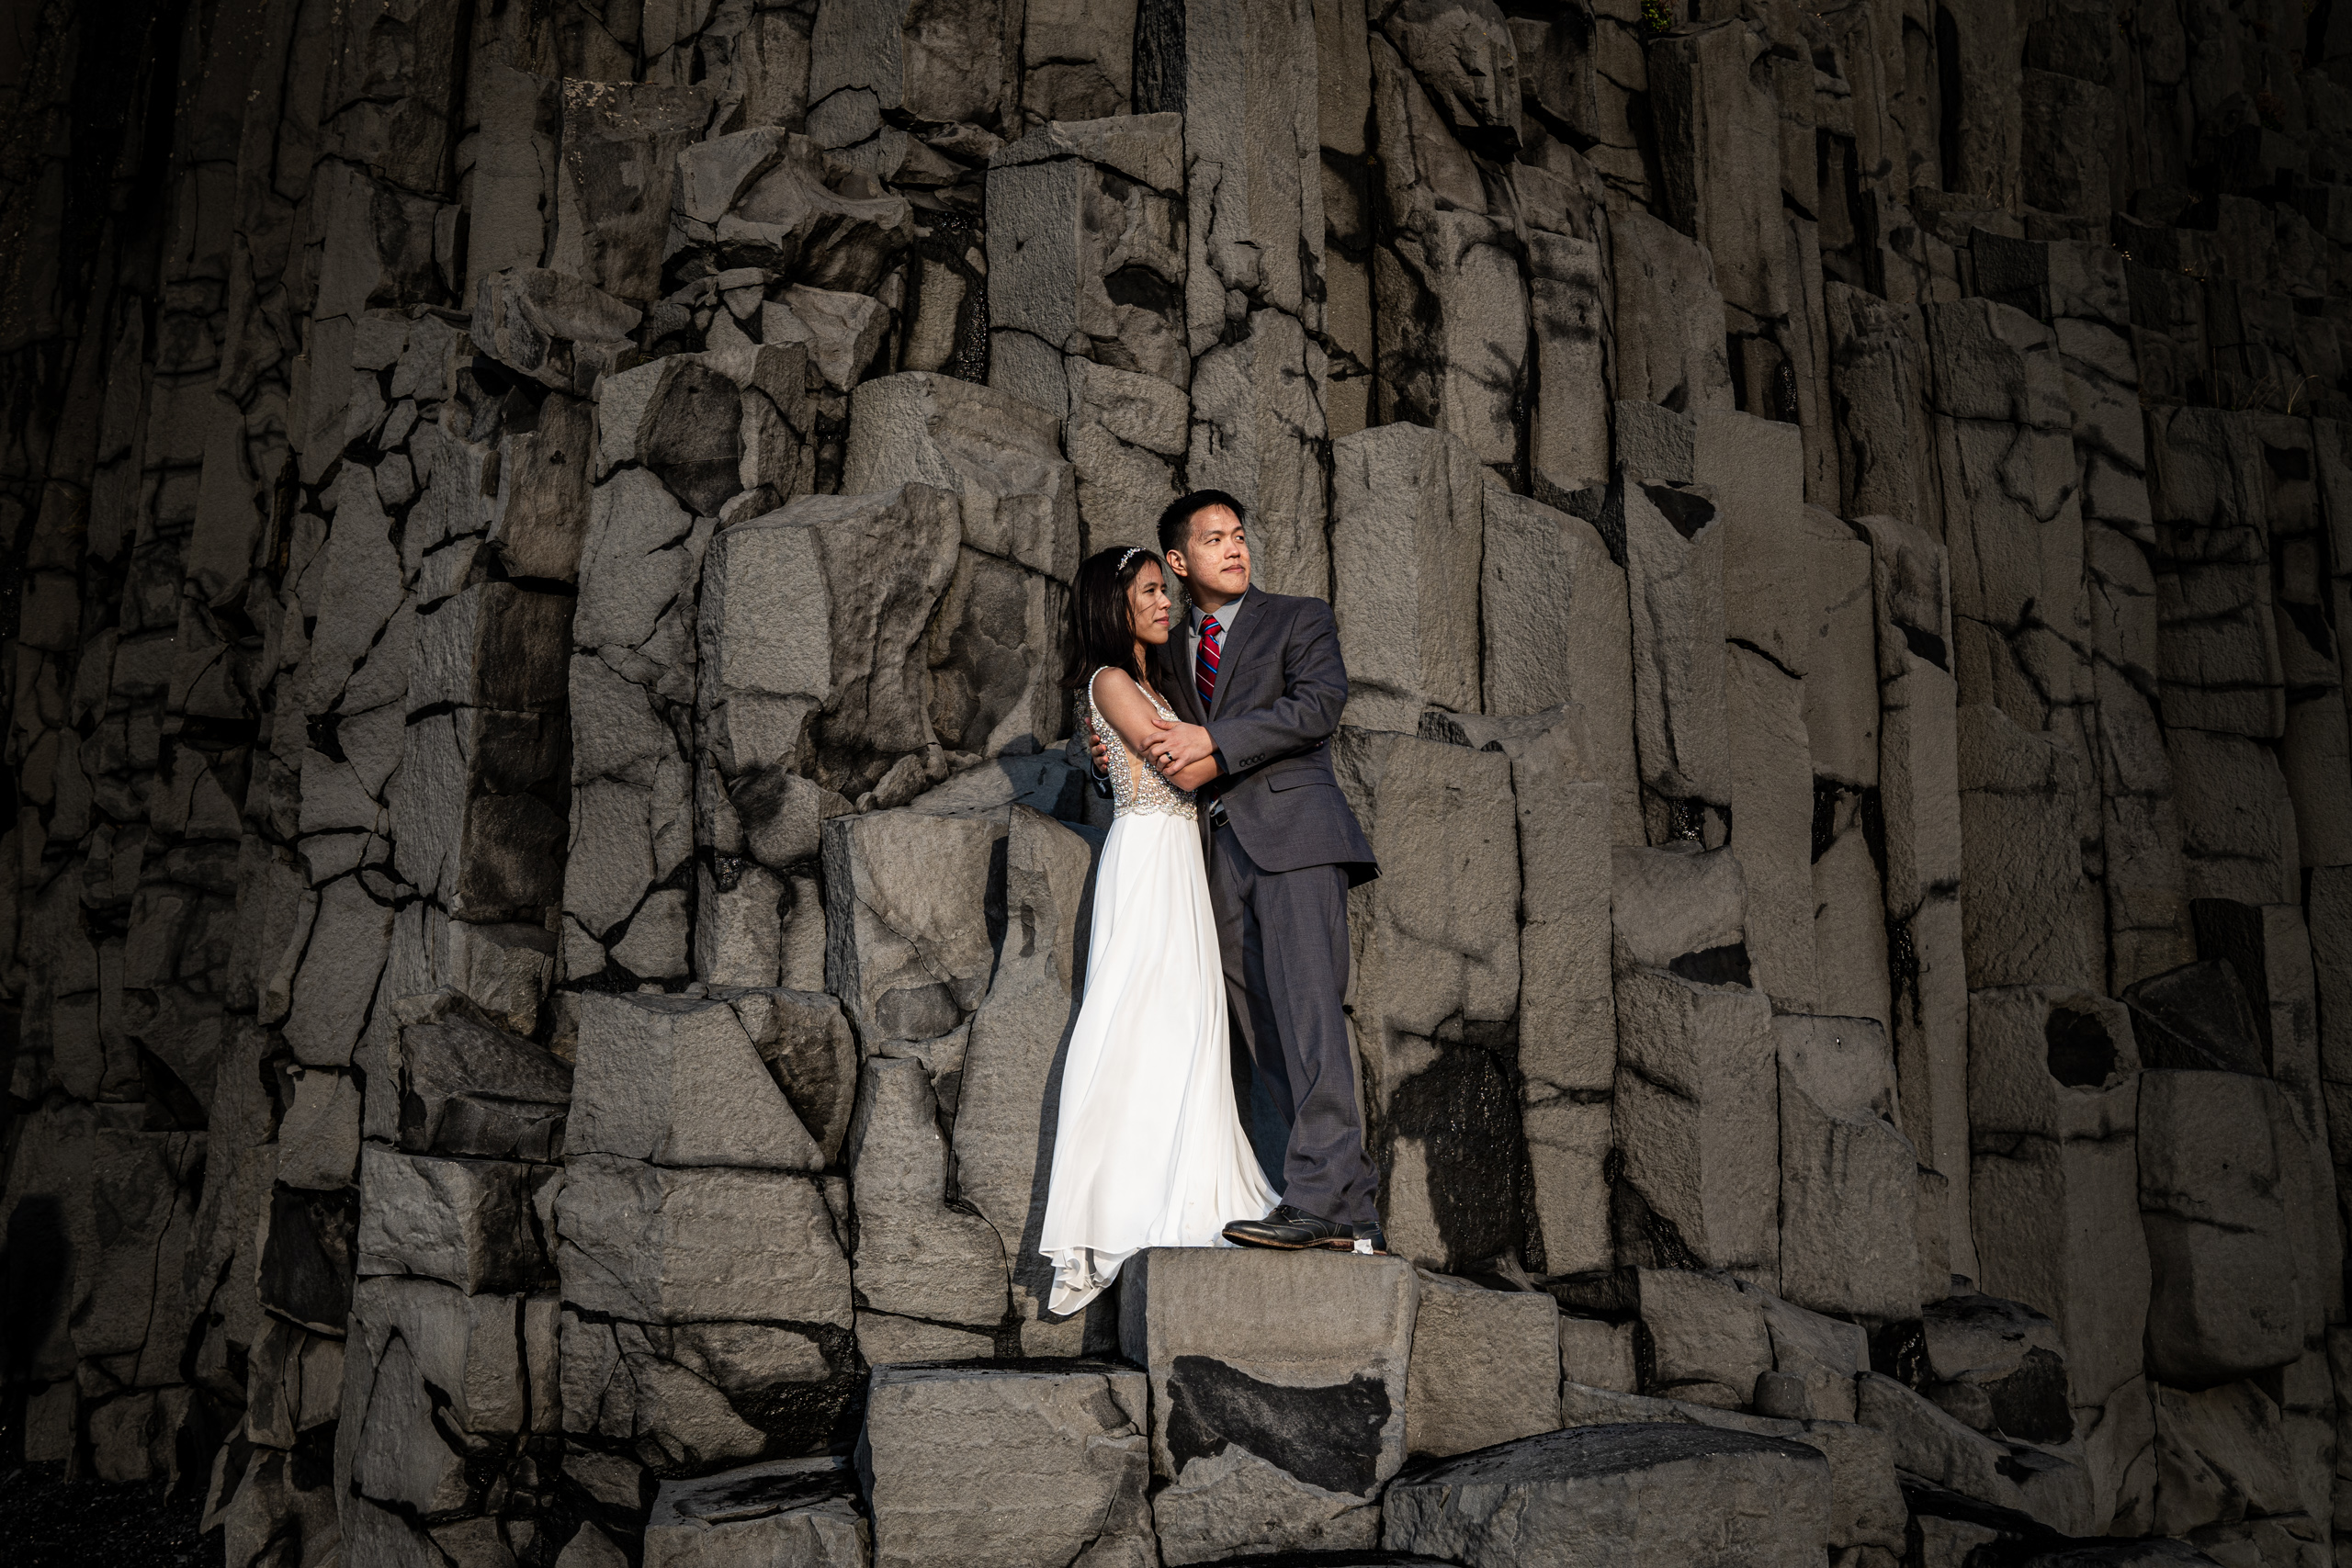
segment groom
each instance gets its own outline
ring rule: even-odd
[[[1192,602],[1186,623],[1155,652],[1154,683],[1181,717],[1146,743],[1150,760],[1179,786],[1196,791],[1229,1002],[1264,1088],[1289,1127],[1281,1205],[1268,1217],[1236,1219],[1222,1233],[1236,1245],[1287,1249],[1386,1250],[1374,1201],[1377,1177],[1364,1145],[1343,1002],[1350,965],[1347,890],[1378,874],[1372,851],[1336,782],[1328,745],[1349,694],[1333,615],[1323,601],[1252,590],[1242,503],[1214,490],[1193,492],[1165,509],[1157,526],[1162,552]],[[1094,767],[1105,765],[1096,739]]]

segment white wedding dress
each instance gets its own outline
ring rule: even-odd
[[[1219,1246],[1223,1224],[1265,1215],[1277,1201],[1240,1127],[1230,1077],[1227,993],[1193,803],[1133,752],[1094,705],[1091,682],[1083,716],[1106,750],[1116,812],[1097,871],[1083,1000],[1067,1054],[1040,1249],[1055,1265],[1049,1308],[1056,1314],[1076,1313],[1110,1283],[1126,1258],[1144,1247]],[[1153,706],[1165,717],[1176,716],[1146,689]]]

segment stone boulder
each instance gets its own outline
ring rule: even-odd
[[[854,1036],[837,999],[819,990],[773,988],[730,989],[716,992],[730,1002],[752,1045],[803,1128],[817,1143],[820,1165],[830,1166],[839,1159],[854,1105],[859,1057]]]
[[[2154,532],[2163,709],[2169,725],[2249,737],[2277,737],[2283,727],[2284,694],[2279,637],[2275,628],[2266,496],[2269,487],[2256,413],[2243,409],[2180,408],[2150,417],[2150,501]]]
[[[1962,900],[1969,984],[1973,987],[2043,983],[2092,987],[2103,978],[2105,935],[2099,889],[2086,875],[2081,838],[2097,786],[2079,747],[2063,729],[2042,733],[2025,728],[1991,705],[1973,701],[1956,709],[1961,837],[1966,897]]]
[[[710,113],[703,95],[688,87],[623,80],[562,95],[560,137],[566,154],[556,175],[560,195],[549,193],[548,205],[559,208],[552,248],[569,268],[614,295],[628,299],[649,299],[659,294],[680,153],[701,134]]]
[[[1201,1562],[1237,1553],[1363,1549],[1375,1543],[1381,1491],[1405,1462],[1411,1341],[1419,1282],[1404,1258],[1219,1249],[1150,1249],[1131,1259],[1121,1280],[1120,1348],[1150,1375],[1152,1472],[1164,1484],[1151,1504],[1162,1557],[1169,1563]]]
[[[781,299],[763,300],[758,307],[763,346],[800,345],[812,389],[818,380],[833,394],[847,395],[875,366],[876,355],[892,323],[892,311],[879,300],[864,294],[792,285],[783,290]],[[870,484],[844,490],[842,493],[861,493],[895,487]]]
[[[393,1340],[403,1341],[416,1377],[438,1394],[434,1402],[453,1431],[479,1436],[543,1434],[554,1430],[559,1402],[556,1397],[558,1306],[552,1292],[523,1296],[467,1295],[437,1280],[373,1277],[359,1281],[354,1292],[354,1337],[345,1344],[345,1410],[363,1411]]]
[[[1333,608],[1348,654],[1350,691],[1345,721],[1359,728],[1416,733],[1423,708],[1479,711],[1479,567],[1486,471],[1461,437],[1414,424],[1382,425],[1343,437],[1333,445],[1334,487],[1331,546],[1335,583]]]
[[[1387,1169],[1387,1234],[1394,1250],[1436,1269],[1465,1269],[1521,1246],[1520,1199],[1498,1199],[1520,1189],[1524,1158],[1512,1065],[1499,1045],[1520,993],[1520,931],[1514,919],[1520,872],[1510,756],[1348,726],[1334,741],[1334,771],[1381,863],[1381,876],[1351,894],[1355,1030],[1374,1161]]]
[[[1918,1153],[1896,1125],[1896,1075],[1884,1030],[1875,1019],[1781,1016],[1771,1021],[1779,1068],[1781,1195],[1780,1290],[1790,1300],[1805,1307],[1884,1323],[1907,1319],[1917,1310],[1921,1276],[1917,1233]]]
[[[1774,1374],[1789,1381],[1774,1391],[1781,1404],[1792,1403],[1791,1394],[1801,1395],[1805,1417],[1839,1422],[1851,1422],[1855,1413],[1855,1378],[1869,1368],[1868,1337],[1860,1325],[1823,1315],[1766,1293],[1761,1303],[1770,1337]],[[1780,1408],[1770,1414],[1792,1415],[1798,1412]]]
[[[469,338],[481,353],[550,388],[584,396],[605,370],[619,367],[636,350],[629,338],[642,318],[639,309],[569,274],[531,266],[482,275],[476,285]]]
[[[907,810],[834,818],[825,827],[826,981],[868,1048],[886,1039],[923,1040],[946,1034],[966,1021],[984,996],[996,957],[988,921],[973,915],[987,908],[997,893],[996,847],[1007,829],[985,818],[942,818]]]
[[[931,1075],[920,1059],[875,1057],[865,1062],[857,1108],[846,1145],[858,1225],[853,1272],[858,1294],[876,1310],[945,1323],[992,1328],[1003,1320],[1008,1305],[1005,1248],[986,1217],[948,1206],[948,1147],[939,1125]]]
[[[348,1314],[359,1216],[358,1196],[347,1189],[331,1192],[305,1191],[273,1183],[254,1203],[259,1251],[255,1279],[255,1306],[321,1333],[333,1333]],[[133,1289],[107,1292],[96,1303],[107,1327],[120,1331],[100,1341],[116,1352],[143,1341],[148,1304],[136,1286],[145,1281],[133,1271],[126,1280]],[[91,1340],[87,1323],[69,1339],[66,1314],[60,1310],[51,1337],[40,1341],[40,1362],[54,1370],[60,1358],[69,1370],[77,1347]],[[153,1243],[159,1226],[147,1215],[148,1223],[130,1233]],[[119,1247],[117,1261],[129,1262],[137,1248]],[[62,1308],[73,1299],[62,1289],[57,1293]]]
[[[1421,0],[1416,4],[1389,7],[1378,15],[1377,26],[1426,90],[1457,136],[1466,143],[1498,152],[1517,147],[1521,137],[1521,96],[1514,38],[1499,6],[1488,0]]]
[[[2240,1382],[2197,1392],[2159,1386],[2154,1387],[2155,1449],[2158,1480],[2154,1527],[2170,1534],[2183,1534],[2216,1524],[2233,1524],[2249,1517],[2289,1515],[2301,1509],[2290,1448],[2278,1404],[2254,1382]]]
[[[781,1172],[723,1168],[671,1169],[593,1154],[571,1160],[553,1206],[559,1265],[567,1303],[584,1310],[646,1324],[762,1319],[851,1325],[850,1273],[824,1196],[811,1178]]]
[[[604,1445],[619,1446],[665,1473],[738,1462],[777,1452],[804,1452],[846,1438],[842,1423],[860,1384],[844,1335],[808,1324],[714,1322],[670,1325],[641,1324],[566,1311],[560,1324],[561,1418],[565,1431]]]
[[[1897,1462],[1905,1471],[1982,1503],[2022,1512],[2022,1496],[2001,1467],[2005,1450],[1999,1443],[1972,1429],[1903,1384],[1871,1371],[1858,1377],[1857,1413],[1860,1423],[1885,1435],[1894,1445]]]
[[[1625,571],[1591,522],[1505,490],[1489,479],[1485,488],[1480,594],[1482,712],[1498,716],[1546,713],[1570,703],[1582,709],[1588,725],[1578,777],[1601,780],[1610,788],[1610,842],[1640,842],[1640,810],[1634,742],[1634,692]]]
[[[842,491],[858,494],[918,482],[958,498],[963,531],[956,571],[926,644],[931,674],[929,717],[946,748],[986,756],[1049,744],[1064,731],[1067,701],[1055,652],[1067,628],[1066,586],[1079,564],[1082,536],[1073,468],[1062,457],[1054,416],[1008,392],[940,374],[910,372],[863,382],[854,395]],[[903,803],[877,786],[884,806]]]
[[[844,460],[842,492],[853,495],[889,491],[908,483],[922,483],[959,498],[965,546],[1067,581],[1079,565],[1081,534],[1072,471],[1058,451],[1057,423],[1050,412],[1005,391],[938,374],[907,373],[862,382],[852,396],[851,427]]]
[[[801,1568],[865,1568],[869,1553],[870,1527],[855,1506],[856,1477],[842,1459],[822,1457],[765,1462],[698,1478],[664,1482],[644,1526],[644,1568],[733,1568],[749,1562]]]
[[[701,750],[716,775],[701,791],[698,833],[717,849],[781,869],[817,856],[820,820],[876,789],[910,755],[919,760],[898,805],[923,787],[921,757],[937,739],[930,715],[932,683],[924,636],[957,570],[962,524],[954,493],[912,484],[872,496],[808,496],[772,513],[737,523],[714,537],[704,564],[699,626],[701,671],[695,696]]]
[[[769,125],[695,142],[677,154],[673,203],[673,230],[690,243],[724,245],[729,256],[756,257],[763,265],[811,287],[857,293],[869,292],[912,235],[911,209],[905,198],[875,191],[874,182],[831,159],[808,138]]]
[[[1642,968],[1620,976],[1616,987],[1619,1057],[1615,1088],[1615,1136],[1623,1165],[1613,1195],[1621,1263],[1678,1268],[1774,1268],[1779,1249],[1779,1157],[1775,1056],[1769,1000],[1743,985],[1701,983],[1658,969]]]
[[[1970,1427],[2026,1441],[2062,1445],[2074,1436],[2065,1351],[2057,1323],[2020,1303],[1973,1293],[1949,1297],[1924,1309],[1923,1328],[1931,1398]]]
[[[1062,1044],[1076,1017],[1082,983],[1087,907],[1097,840],[1023,807],[1012,808],[1005,844],[1007,930],[1023,933],[1019,942],[1009,942],[972,1021],[953,1134],[955,1168],[960,1193],[996,1230],[1010,1266],[1012,1304],[1023,1321],[1023,1344],[1029,1354],[1075,1353],[1084,1348],[1080,1325],[1044,1321],[1045,1303],[1050,1299],[1051,1266],[1037,1250],[1051,1164]]]
[[[2190,964],[2137,982],[2123,992],[2144,1066],[2152,1068],[2263,1073],[2267,1071],[2261,1031],[2234,965],[2218,959]]]
[[[1512,1061],[1501,1046],[1520,994],[1517,895],[1521,878],[1511,761],[1506,754],[1350,726],[1332,743],[1334,771],[1379,860],[1383,875],[1351,892],[1352,1016],[1373,1156],[1388,1173],[1385,1218],[1393,1249],[1430,1268],[1463,1271],[1519,1247],[1522,1240],[1521,1183],[1526,1168]]]
[[[909,1363],[986,1361],[997,1359],[998,1331],[951,1326],[879,1312],[859,1312],[855,1335],[858,1355],[869,1368]]]
[[[1037,753],[1002,755],[958,772],[909,802],[909,810],[950,817],[986,816],[1003,820],[1009,807],[1017,804],[1048,817],[1073,823],[1085,822],[1091,793],[1088,773],[1070,748],[1059,747]]]
[[[1600,1319],[1564,1315],[1559,1320],[1558,1356],[1563,1381],[1604,1391],[1633,1394],[1639,1385],[1634,1344],[1635,1325],[1632,1322],[1613,1323]]]
[[[245,1431],[263,1445],[291,1450],[302,1435],[337,1418],[345,1341],[311,1333],[273,1318],[249,1352]],[[441,1288],[432,1281],[370,1280],[369,1284],[416,1284],[427,1290]]]
[[[1148,1568],[1156,1562],[1148,1491],[1151,1476],[1145,1372],[1096,1363],[1066,1360],[999,1367],[941,1364],[886,1366],[874,1371],[855,1463],[871,1510],[875,1568],[959,1562],[1052,1568],[1080,1562],[1108,1568]]]
[[[514,1162],[415,1156],[370,1143],[361,1156],[357,1269],[360,1276],[406,1274],[444,1280],[469,1293],[523,1291],[548,1281],[551,1270],[536,1211],[541,1190],[554,1176],[554,1168]]]
[[[1805,1013],[1824,1011],[1815,927],[1816,913],[1813,870],[1815,772],[1804,721],[1805,682],[1736,637],[1725,648],[1724,691],[1733,847],[1739,858],[1747,891],[1746,942],[1756,971],[1756,984],[1770,994],[1780,1010]]]
[[[2156,1538],[2103,1542],[2088,1545],[2076,1544],[2041,1551],[2022,1559],[2022,1568],[2204,1568],[2220,1561],[2184,1540]]]
[[[1611,852],[1613,885],[1611,909],[1614,963],[1620,973],[1644,967],[1667,971],[1687,980],[1712,985],[1748,985],[1750,976],[1745,931],[1747,892],[1740,860],[1728,850],[1702,851],[1687,842],[1659,849],[1618,847]]]
[[[1644,1393],[1720,1408],[1739,1409],[1750,1404],[1759,1377],[1773,1368],[1773,1351],[1764,1313],[1765,1292],[1727,1275],[1645,1268],[1635,1270],[1642,1324],[1652,1348],[1650,1380]]]
[[[2086,1533],[2094,1522],[2095,1504],[2087,1471],[2039,1447],[2001,1441],[1979,1433],[1902,1383],[1871,1371],[1857,1380],[1857,1413],[1860,1423],[1884,1435],[1894,1445],[1894,1461],[1901,1470],[1981,1503],[2029,1515],[2049,1528],[2069,1535]]]
[[[1407,1447],[1410,1455],[1452,1456],[1555,1428],[1557,1424],[1557,1388],[1560,1363],[1559,1313],[1554,1298],[1539,1292],[1494,1291],[1468,1281],[1422,1271],[1408,1385]]]
[[[2302,1344],[2296,1217],[2287,1213],[2277,1129],[2290,1116],[2284,1096],[2270,1079],[2233,1073],[2166,1070],[2144,1073],[2139,1079],[2139,1194],[2153,1277],[2146,1333],[2147,1370],[2160,1382],[2203,1386],[2283,1365],[2300,1355]]]
[[[1697,410],[1734,408],[1725,336],[1715,324],[1724,318],[1724,299],[1716,280],[1713,261],[1707,248],[1645,209],[1634,209],[1613,215],[1610,227],[1611,278],[1616,291],[1617,354],[1612,357],[1617,396],[1623,400]]]
[[[1564,1382],[1561,1414],[1564,1425],[1576,1428],[1627,1424],[1695,1425],[1713,1429],[1798,1443],[1819,1452],[1829,1463],[1828,1548],[1835,1562],[1853,1547],[1898,1551],[1905,1536],[1906,1512],[1892,1445],[1883,1433],[1847,1421],[1746,1414],[1683,1401],[1639,1396]]]
[[[333,1190],[347,1186],[355,1176],[362,1135],[364,1096],[357,1075],[329,1068],[307,1068],[297,1066],[288,1070],[293,1084],[292,1102],[285,1108],[278,1133],[277,1179],[288,1186],[311,1190]]]
[[[744,411],[774,400],[743,396],[745,380],[797,393],[806,355],[798,350],[752,350],[746,362],[710,355],[669,355],[602,379],[597,389],[595,474],[600,507],[609,488],[629,511],[613,519],[627,531],[599,538],[593,524],[582,557],[592,577],[616,554],[615,546],[635,543],[628,536],[670,522],[657,501],[667,500],[695,517],[716,518],[742,488]],[[620,589],[639,605],[659,610],[660,601],[644,605],[656,579],[648,576]],[[689,572],[695,561],[689,558],[651,564]],[[602,615],[583,615],[584,630],[601,630]],[[643,470],[633,479],[616,466],[634,461]],[[607,638],[593,635],[582,637],[588,647],[600,647]],[[615,589],[607,570],[604,592]]]
[[[1176,113],[1049,122],[992,154],[987,182],[988,315],[989,382],[1058,418],[1069,413],[1091,373],[1080,362],[1153,378],[1179,390],[1189,384],[1193,368],[1185,340],[1182,301],[1185,284],[1184,122]],[[1083,485],[1088,465],[1073,449]]]
[[[1065,427],[1064,444],[1076,472],[1079,499],[1091,548],[1135,546],[1157,550],[1157,516],[1179,495],[1174,474],[1190,444],[1190,402],[1182,389],[1155,377],[1073,359],[1064,361],[1069,372],[1072,408]]]
[[[1608,270],[1608,198],[1590,168],[1580,161],[1546,169],[1517,163],[1510,169],[1527,226],[1528,266],[1535,398],[1529,417],[1529,468],[1535,489],[1555,494],[1602,486],[1610,470],[1610,383],[1604,368],[1613,331]],[[1571,42],[1566,23],[1556,29],[1531,17],[1510,21],[1515,39],[1525,29],[1565,47],[1538,51],[1558,62],[1577,57],[1589,73],[1592,55]],[[1541,96],[1533,76],[1521,80],[1531,98]]]
[[[2149,1275],[2147,1242],[2133,1216],[2141,1202],[2134,1142],[2143,1086],[2132,1015],[2124,1006],[2096,993],[2052,986],[1979,989],[1970,997],[1969,1097],[1973,1151],[1969,1174],[1977,1205],[2004,1218],[1977,1237],[1981,1280],[1988,1291],[2051,1314],[2064,1337],[2074,1403],[2094,1405],[2141,1371]]]
[[[560,1156],[573,1071],[542,1047],[500,1028],[459,993],[445,990],[399,1000],[381,1062],[368,1065],[388,1080],[366,1099],[366,1134],[408,1153],[545,1161]]]
[[[1683,835],[1714,808],[1719,836],[1722,810],[1730,801],[1731,766],[1725,733],[1723,556],[1725,533],[1711,491],[1654,483],[1628,468],[1611,486],[1600,529],[1626,567],[1634,655],[1634,727],[1641,784],[1678,815],[1666,832],[1652,830],[1653,841]]]
[[[1589,1563],[1678,1565],[1696,1561],[1733,1561],[1778,1568],[1812,1568],[1826,1552],[1830,1508],[1830,1467],[1819,1451],[1784,1439],[1677,1423],[1574,1427],[1446,1461],[1395,1483],[1385,1495],[1383,1544],[1391,1551],[1421,1552],[1476,1568],[1543,1568]]]
[[[1570,705],[1521,722],[1537,728],[1533,735],[1492,738],[1510,758],[1512,793],[1520,821],[1520,975],[1518,1051],[1521,1120],[1532,1187],[1532,1227],[1523,1258],[1537,1274],[1558,1274],[1607,1267],[1614,1261],[1607,1213],[1608,1188],[1603,1172],[1611,1145],[1611,1097],[1617,1052],[1608,934],[1613,788],[1607,784],[1580,782],[1576,739],[1581,709]],[[1628,766],[1624,804],[1628,821],[1638,819]]]
[[[567,1138],[567,1153],[602,1155],[674,1167],[705,1166],[810,1172],[823,1168],[824,1154],[766,1069],[733,1007],[724,999],[661,996],[586,994],[578,1000],[577,1087]]]
[[[360,1353],[346,1355],[345,1393],[354,1420],[336,1430],[337,1469],[352,1495],[418,1515],[457,1516],[472,1510],[480,1497],[466,1466],[461,1435],[444,1432],[435,1419],[435,1400],[416,1348],[397,1333],[383,1337],[379,1354],[363,1339]]]
[[[1513,224],[1491,212],[1474,162],[1423,77],[1400,53],[1392,36],[1379,29],[1367,40],[1374,110],[1367,128],[1376,134],[1369,184],[1381,196],[1385,216],[1370,270],[1379,382],[1374,418],[1443,429],[1463,436],[1480,461],[1502,476],[1516,465],[1514,391],[1526,387],[1530,332],[1528,288],[1511,249]]]
[[[214,1479],[216,1488],[224,1481],[235,1488],[204,1519],[223,1529],[225,1562],[238,1568],[265,1561],[265,1551],[276,1551],[297,1568],[317,1568],[338,1560],[339,1534],[332,1476],[312,1474],[311,1465],[303,1465],[306,1487],[293,1485],[294,1455],[286,1451],[256,1447],[240,1476],[224,1463]]]

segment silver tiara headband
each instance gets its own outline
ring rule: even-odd
[[[1130,547],[1123,555],[1114,572],[1124,570],[1125,567],[1136,555],[1144,552],[1140,547]]]

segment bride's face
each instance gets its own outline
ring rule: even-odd
[[[1147,644],[1156,646],[1168,642],[1170,626],[1170,603],[1162,570],[1156,561],[1145,562],[1128,586],[1126,592],[1131,625],[1135,637]]]

